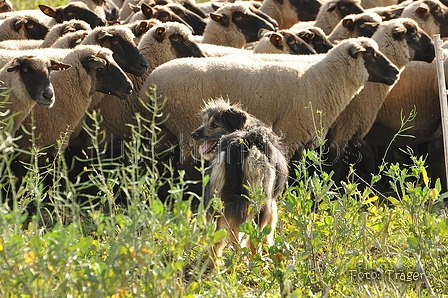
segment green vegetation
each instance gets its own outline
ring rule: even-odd
[[[69,0],[11,0],[12,4],[13,4],[14,10],[36,9],[38,9],[38,4],[43,4],[48,5],[54,7],[67,4]]]
[[[428,297],[448,293],[448,217],[443,205],[444,194],[440,194],[440,184],[428,179],[422,157],[412,157],[413,164],[404,167],[394,164],[384,164],[380,175],[390,178],[394,194],[385,198],[369,188],[361,190],[354,182],[348,182],[336,189],[330,175],[323,173],[308,174],[308,167],[320,164],[318,151],[306,151],[296,168],[297,180],[294,187],[289,187],[279,201],[279,221],[274,247],[263,247],[261,240],[266,232],[257,230],[253,222],[245,224],[241,228],[263,252],[251,258],[246,247],[238,254],[228,247],[224,252],[222,267],[207,272],[206,267],[211,245],[226,235],[221,231],[215,232],[213,223],[207,221],[202,203],[192,211],[191,200],[200,200],[200,196],[188,194],[186,189],[190,181],[185,181],[182,174],[174,180],[172,166],[161,167],[153,150],[162,136],[158,135],[158,124],[163,122],[162,102],[154,92],[148,96],[153,119],[144,119],[140,116],[131,141],[126,143],[126,163],[102,157],[104,141],[97,125],[101,118],[97,113],[90,115],[96,125],[84,129],[92,138],[92,149],[100,157],[87,163],[83,170],[89,179],[74,181],[68,179],[68,167],[61,155],[41,166],[36,157],[45,158],[44,151],[32,150],[29,161],[24,163],[29,172],[19,183],[12,173],[13,159],[20,151],[5,130],[1,134],[0,167],[1,171],[0,232],[0,296],[5,297],[301,297],[357,296],[368,297]],[[158,192],[162,184],[170,187],[168,203],[160,198]],[[92,195],[84,195],[88,187],[96,187]],[[348,181],[355,181],[356,173],[351,172]],[[31,217],[26,211],[35,206]],[[119,195],[125,203],[115,201]]]

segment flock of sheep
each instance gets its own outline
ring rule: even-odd
[[[85,148],[90,145],[91,139],[82,129],[83,121],[90,122],[85,112],[100,111],[103,120],[100,125],[112,147],[133,134],[129,124],[136,124],[136,113],[149,118],[145,103],[149,90],[156,86],[158,95],[168,98],[163,112],[169,117],[162,126],[163,142],[180,147],[179,168],[189,168],[197,148],[189,134],[202,124],[198,112],[208,99],[223,97],[233,103],[240,103],[250,113],[273,128],[282,138],[290,161],[298,157],[303,148],[316,148],[323,138],[327,139],[328,151],[326,157],[329,170],[334,170],[336,181],[344,178],[344,156],[354,142],[360,146],[368,175],[375,171],[376,163],[371,147],[388,144],[401,125],[401,116],[416,108],[417,114],[408,133],[416,138],[397,138],[397,145],[433,144],[437,148],[441,137],[439,100],[432,35],[448,36],[448,7],[438,0],[405,1],[397,4],[395,0],[325,0],[276,0],[196,3],[191,0],[78,0],[59,7],[40,5],[35,10],[15,11],[8,0],[0,0],[0,79],[2,87],[10,89],[9,103],[4,107],[0,117],[15,116],[11,134],[22,137],[16,142],[21,148],[29,148],[31,144],[25,132],[30,130],[33,123],[37,146],[42,148],[54,145],[53,149]],[[440,153],[429,150],[434,179],[442,175],[435,170]]]

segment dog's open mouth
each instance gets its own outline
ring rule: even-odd
[[[217,144],[218,141],[212,140],[214,141],[206,141],[202,144],[201,149],[201,154],[208,154],[212,152],[215,148]]]

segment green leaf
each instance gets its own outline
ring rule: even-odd
[[[290,297],[291,298],[298,298],[303,297],[303,292],[299,289],[294,290],[291,294]]]
[[[407,238],[407,242],[410,248],[414,250],[414,251],[418,251],[418,240],[413,236],[411,236]]]
[[[378,200],[378,196],[374,196],[364,201],[363,204],[368,204],[374,202]]]
[[[224,239],[227,235],[227,231],[223,229],[219,230],[214,232],[213,240],[214,245],[215,244],[219,242]]]

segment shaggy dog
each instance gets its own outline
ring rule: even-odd
[[[236,105],[231,105],[222,99],[218,99],[206,103],[202,111],[203,124],[191,134],[193,139],[202,143],[201,152],[204,158],[210,161],[210,165],[207,170],[210,180],[206,190],[204,201],[205,206],[209,207],[211,200],[215,195],[223,201],[223,213],[218,215],[214,214],[217,218],[217,230],[226,227],[228,238],[237,252],[240,242],[243,247],[247,244],[239,231],[240,225],[250,220],[252,215],[255,215],[255,220],[261,230],[269,224],[272,229],[266,237],[266,244],[271,247],[277,220],[277,208],[276,201],[285,187],[288,170],[287,162],[278,136],[268,127]],[[216,265],[216,261],[222,254],[226,242],[225,238],[212,247],[212,258],[207,267],[212,268]],[[249,188],[255,192],[261,187],[263,194],[261,202],[256,203],[250,202],[255,198],[249,198]],[[255,249],[249,240],[247,243],[254,255]],[[254,208],[250,209],[251,204]]]

